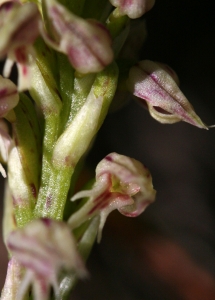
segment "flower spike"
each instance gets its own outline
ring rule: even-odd
[[[110,0],[110,2],[113,6],[117,7],[120,14],[123,15],[128,15],[129,18],[134,19],[139,18],[153,7],[155,3],[155,0]]]
[[[23,298],[31,284],[33,285],[34,300],[47,300],[50,290],[50,285],[53,286],[55,294],[57,295],[59,290],[58,285],[58,275],[62,268],[69,272],[73,270],[80,277],[86,277],[87,273],[81,258],[78,253],[76,247],[76,243],[72,236],[68,227],[65,223],[56,221],[49,219],[39,219],[33,221],[21,229],[14,231],[9,235],[8,242],[8,247],[14,257],[20,265],[26,268],[26,271],[18,292],[17,299],[23,299]]]
[[[46,0],[47,6],[47,11],[53,31],[54,40],[49,36],[41,25],[41,33],[47,44],[59,51],[67,55],[70,62],[75,69],[82,74],[98,72],[104,69],[104,67],[110,64],[113,59],[113,52],[111,46],[111,40],[110,35],[106,28],[102,24],[95,20],[85,20],[77,16],[70,12],[63,6],[56,1],[52,0]]]
[[[182,120],[200,128],[207,129],[208,128],[197,115],[187,99],[180,90],[176,82],[178,81],[177,76],[172,69],[167,66],[147,60],[145,60],[138,63],[138,64],[131,68],[128,81],[128,89],[136,96],[146,101],[151,116],[161,123],[174,123]]]
[[[156,192],[153,188],[151,176],[148,170],[139,162],[134,159],[115,153],[111,153],[104,158],[97,166],[96,171],[96,181],[92,189],[93,190],[82,191],[73,196],[72,201],[89,196],[89,199],[85,205],[77,212],[70,217],[68,224],[73,228],[78,227],[80,224],[96,215],[100,215],[100,221],[98,237],[99,242],[101,238],[101,233],[107,217],[112,210],[118,209],[121,214],[130,217],[135,217],[141,214],[149,204],[154,201]]]

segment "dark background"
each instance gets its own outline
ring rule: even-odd
[[[148,113],[132,100],[127,106],[115,113],[108,116],[98,136],[94,147],[89,157],[89,163],[93,167],[107,154],[114,151],[138,159],[150,169],[157,194],[156,202],[150,206],[142,216],[136,219],[126,218],[115,212],[110,216],[104,229],[103,238],[100,245],[96,245],[88,263],[88,268],[91,275],[89,280],[79,283],[71,299],[80,300],[96,299],[111,300],[121,299],[128,300],[215,300],[215,294],[215,129],[205,131],[184,123],[179,123],[172,125],[162,125],[153,120]],[[214,1],[174,0],[157,0],[155,6],[146,16],[148,36],[141,53],[141,58],[159,61],[169,64],[177,73],[180,79],[181,89],[193,105],[197,113],[207,125],[215,124],[215,20],[214,16],[215,8]],[[5,250],[1,249],[1,265],[0,272],[5,274],[6,263]],[[1,286],[4,281],[1,277]]]

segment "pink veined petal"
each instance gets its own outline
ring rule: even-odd
[[[65,7],[53,0],[47,0],[48,13],[53,30],[53,38],[49,37],[42,27],[41,32],[45,40],[50,46],[67,55],[70,62],[77,71],[84,74],[98,72],[113,61],[113,51],[111,45],[111,40],[110,35],[106,28],[102,24],[95,20],[85,20],[69,12]]]
[[[26,3],[23,5],[17,2],[13,1],[9,1],[0,7],[0,14],[1,18],[0,25],[1,29],[0,36],[1,40],[0,41],[0,57],[3,58],[7,55],[7,53],[16,49],[20,47],[28,45],[32,45],[35,40],[39,34],[39,23],[40,15],[36,4],[32,3]]]
[[[168,68],[168,71],[162,68],[162,65],[148,60],[146,60],[138,63],[136,66],[132,67],[129,74],[128,85],[129,90],[137,97],[142,99],[146,101],[149,108],[149,111],[153,117],[162,123],[173,123],[182,120],[200,128],[209,129],[201,120],[197,115],[191,105],[187,99],[180,90],[177,84],[173,79],[177,78],[174,73],[173,76]]]
[[[82,223],[96,215],[100,215],[100,221],[98,233],[98,241],[100,241],[103,227],[107,217],[113,210],[118,209],[124,216],[135,217],[142,213],[148,205],[154,201],[156,192],[153,188],[152,183],[151,176],[148,170],[139,162],[131,158],[115,153],[110,153],[97,165],[96,172],[96,181],[91,190],[80,192],[73,196],[72,201],[76,200],[83,197],[90,197],[87,201],[77,212],[72,215],[68,221],[69,226],[73,229],[80,226]]]
[[[53,287],[56,294],[58,293],[58,284],[57,280],[59,273],[63,268],[66,271],[75,271],[78,277],[85,277],[87,273],[83,262],[76,248],[76,241],[72,236],[69,228],[65,223],[56,221],[49,219],[38,219],[40,220],[35,220],[28,224],[24,227],[13,232],[9,235],[7,244],[14,258],[18,261],[21,266],[25,267],[25,274],[20,286],[18,297],[22,298],[29,286],[32,284],[34,300],[47,300],[50,292],[50,288]]]

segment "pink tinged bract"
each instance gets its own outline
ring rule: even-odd
[[[110,0],[111,4],[116,7],[118,8],[119,12],[123,15],[128,15],[128,17],[132,19],[139,18],[153,7],[155,3],[155,0]]]
[[[4,67],[3,74],[5,77],[9,77],[14,62],[16,62],[18,67],[19,76],[18,83],[18,87],[20,91],[24,90],[29,88],[31,75],[29,66],[30,64],[30,55],[33,56],[34,52],[32,46],[35,40],[39,34],[39,24],[40,14],[38,10],[37,5],[33,3],[26,3],[22,5],[20,3],[11,1],[3,4],[0,8],[0,59],[7,57],[7,59]]]
[[[200,128],[209,129],[196,114],[192,106],[177,85],[178,80],[177,76],[172,69],[165,65],[147,60],[145,60],[138,63],[138,64],[131,68],[127,84],[129,90],[137,97],[141,99],[145,102],[146,101],[151,116],[161,123],[174,123],[182,120]]]
[[[28,224],[23,228],[12,232],[9,236],[7,245],[13,256],[17,260],[21,266],[25,267],[26,271],[18,292],[18,299],[22,299],[30,286],[32,284],[34,297],[35,300],[44,300],[49,299],[50,287],[54,288],[55,295],[57,295],[59,290],[58,285],[58,278],[59,272],[63,269],[68,272],[73,271],[81,278],[85,277],[87,274],[84,264],[76,248],[76,242],[71,233],[68,227],[65,223],[48,219],[38,219],[40,220],[35,220]]]
[[[67,55],[70,62],[75,69],[82,74],[98,72],[102,70],[113,61],[113,51],[111,47],[112,42],[109,33],[104,25],[95,20],[85,20],[69,12],[65,7],[53,0],[47,0],[47,11],[53,30],[53,38],[50,37],[41,26],[41,32],[45,40],[50,46]]]
[[[98,241],[100,241],[103,227],[105,223],[106,219],[110,212],[116,209],[123,215],[131,217],[135,217],[141,214],[149,204],[154,201],[156,192],[153,188],[151,176],[147,168],[146,168],[138,161],[129,157],[115,153],[111,153],[104,158],[97,166],[96,171],[96,181],[91,190],[82,191],[73,196],[72,201],[85,197],[89,197],[89,198],[85,205],[77,212],[70,217],[68,224],[73,228],[78,227],[80,224],[96,215],[100,215],[100,221],[98,237]]]

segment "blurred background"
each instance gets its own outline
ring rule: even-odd
[[[154,187],[157,191],[156,202],[149,207],[140,218],[133,219],[127,218],[115,212],[110,215],[104,228],[102,242],[95,246],[87,265],[91,275],[89,279],[78,284],[71,299],[76,300],[92,299],[97,300],[211,300],[215,300],[215,133],[215,129],[205,131],[184,123],[179,123],[172,125],[161,125],[151,118],[148,112],[140,107],[135,101],[131,101],[120,110],[108,116],[99,133],[87,163],[92,170],[107,153],[116,152],[133,157],[148,167],[152,174]],[[148,36],[141,53],[141,59],[149,59],[169,64],[179,76],[181,89],[193,105],[197,113],[207,125],[215,124],[215,21],[214,16],[215,6],[214,1],[178,0],[157,0],[153,9],[146,14]],[[0,249],[1,260],[0,277],[2,286],[4,281],[7,259],[3,244]]]

